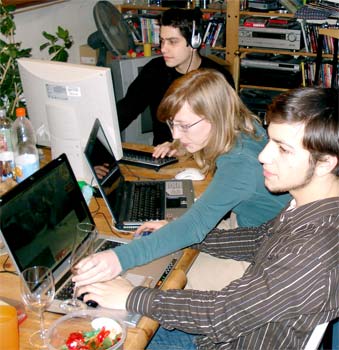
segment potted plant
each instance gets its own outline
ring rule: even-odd
[[[16,107],[25,106],[23,95],[23,91],[17,63],[18,58],[31,56],[31,48],[21,49],[21,43],[15,41],[14,37],[16,28],[14,17],[15,6],[4,6],[0,0],[0,32],[5,40],[0,39],[0,108],[5,108],[7,112],[7,116],[14,120]],[[69,56],[67,50],[73,45],[73,41],[68,31],[59,26],[57,32],[53,35],[44,31],[42,34],[48,41],[40,46],[40,50],[47,48],[52,60],[57,61],[67,62]]]
[[[40,46],[40,50],[43,50],[48,47],[48,52],[51,57],[51,60],[54,61],[67,62],[69,55],[67,50],[70,49],[73,44],[73,38],[69,35],[69,31],[59,26],[58,25],[57,32],[53,35],[43,30],[42,34],[48,41]]]
[[[2,1],[0,0],[0,31],[4,38],[4,40],[0,39],[0,108],[5,108],[7,112],[7,116],[13,120],[15,117],[15,108],[19,106],[24,106],[24,103],[22,99],[22,95],[23,91],[17,63],[17,59],[23,57],[31,57],[31,48],[21,49],[21,43],[15,42],[14,36],[16,27],[15,25],[13,13],[16,7],[12,6],[6,6],[2,5]]]

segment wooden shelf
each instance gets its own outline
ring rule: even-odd
[[[284,92],[282,91],[286,91],[290,90],[288,88],[284,88],[272,87],[264,86],[250,85],[240,84],[239,89],[255,89],[262,90],[275,91],[279,91]]]
[[[124,4],[120,4],[122,5],[119,5],[120,10],[123,11],[133,10],[135,11],[139,10],[156,11],[164,11],[170,8],[166,7],[152,6],[142,5]]]
[[[311,57],[315,58],[317,54],[315,53],[311,53],[303,51],[297,51],[283,50],[271,49],[253,48],[249,48],[239,47],[239,52],[240,54],[245,53],[261,53],[276,54],[280,54],[294,56],[298,56]],[[325,58],[332,58],[332,54],[323,54],[324,59]]]
[[[151,5],[153,6],[143,5],[123,4],[122,4],[118,7],[123,11],[134,10],[134,11],[138,10],[153,11],[164,11],[170,8],[168,7],[157,6]],[[220,8],[210,8],[206,9],[201,9],[202,13],[226,13],[226,9]],[[194,7],[190,7],[191,10]]]
[[[291,18],[295,17],[294,14],[288,13],[280,13],[276,11],[264,12],[243,11],[240,11],[239,13],[243,18],[243,16],[262,17],[280,17]]]
[[[338,39],[339,39],[339,29],[331,28],[320,28],[319,31],[319,35],[323,35]],[[325,57],[324,55],[323,57]]]

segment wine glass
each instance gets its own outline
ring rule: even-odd
[[[77,272],[77,265],[81,260],[87,256],[91,255],[94,251],[94,242],[97,236],[97,231],[95,225],[88,223],[77,223],[76,233],[73,245],[70,261],[71,272],[75,275]],[[61,303],[60,306],[65,312],[70,312],[87,308],[87,304],[78,299],[76,293],[76,284],[74,284],[72,298],[66,300]]]
[[[44,349],[47,348],[46,340],[47,330],[44,323],[44,312],[51,304],[55,295],[55,291],[54,278],[50,269],[43,266],[35,266],[27,268],[23,271],[20,277],[20,289],[22,298],[26,306],[33,311],[39,313],[40,319],[40,330],[32,334],[31,335],[29,340],[31,345],[40,349]]]

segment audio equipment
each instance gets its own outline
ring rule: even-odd
[[[254,47],[259,47],[272,48],[294,50],[300,50],[301,48],[302,40],[301,29],[271,28],[259,28],[253,27],[239,26],[239,45],[243,46]]]
[[[299,72],[301,68],[300,67],[300,62],[297,62],[297,60],[292,59],[289,61],[279,61],[269,60],[251,59],[243,58],[241,61],[241,67],[247,68],[266,69],[295,72]]]
[[[279,1],[277,0],[248,0],[248,8],[252,10],[265,11],[269,11],[278,10],[279,8]]]
[[[194,19],[192,22],[192,33],[190,42],[190,46],[194,49],[198,49],[200,46],[202,42],[201,34],[199,30],[196,25],[196,21]]]

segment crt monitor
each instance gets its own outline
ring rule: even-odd
[[[118,101],[124,97],[130,84],[131,84],[138,75],[143,66],[156,57],[155,55],[148,57],[120,59],[114,59],[106,63],[111,68],[113,79],[114,88],[116,101]],[[121,133],[122,141],[128,142],[153,145],[153,134],[152,119],[149,106]]]
[[[117,159],[122,158],[122,149],[112,81],[110,68],[100,67],[26,58],[20,58],[18,62],[29,117],[36,132],[38,145],[51,146],[52,158],[56,158],[62,153],[66,153],[78,180],[83,180],[90,182],[92,178],[83,152],[96,117],[100,120],[109,137],[109,141]]]

